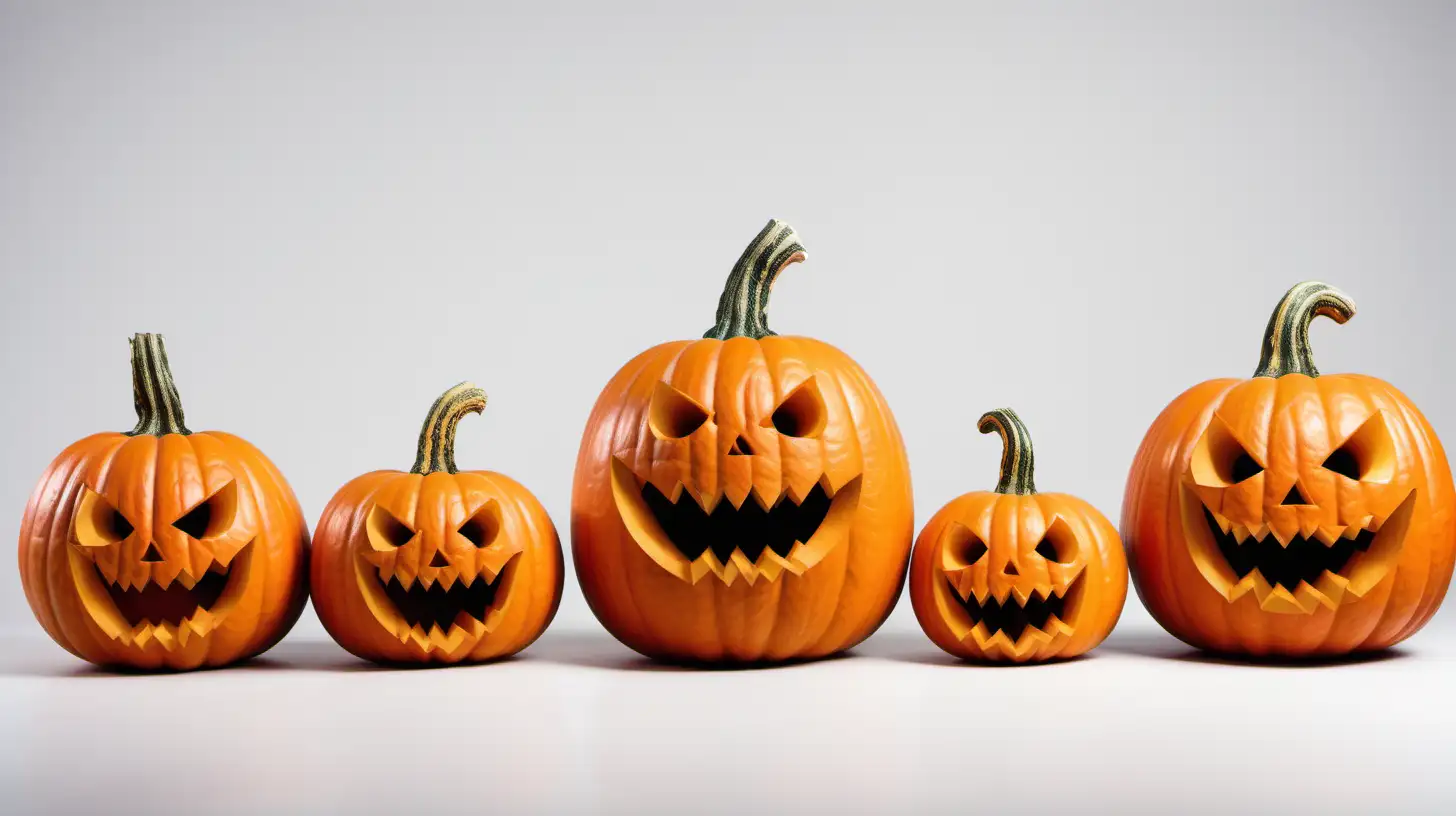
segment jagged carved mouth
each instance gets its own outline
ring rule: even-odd
[[[477,574],[462,574],[449,566],[429,577],[395,573],[387,575],[361,559],[356,568],[358,583],[377,621],[403,643],[412,641],[426,653],[439,649],[449,654],[468,641],[473,643],[494,629],[501,616],[508,597],[517,552],[496,573],[483,566]]]
[[[1075,631],[1072,623],[1080,603],[1082,588],[1082,576],[1078,575],[1061,591],[1050,585],[1037,586],[1023,592],[1020,588],[1009,589],[1000,599],[992,592],[961,594],[954,577],[947,575],[950,595],[965,614],[970,628],[961,639],[972,638],[984,652],[997,648],[1018,657],[1037,647],[1051,643],[1057,638],[1069,636]]]
[[[825,475],[801,495],[788,488],[769,498],[752,488],[738,505],[721,495],[712,501],[695,495],[679,481],[668,495],[647,480],[639,480],[619,459],[613,459],[613,488],[619,513],[636,542],[664,568],[693,584],[711,572],[729,586],[741,577],[751,585],[761,577],[772,582],[785,572],[801,575],[846,537],[859,499],[861,479],[858,475],[836,488]]]
[[[141,648],[154,641],[168,651],[184,647],[194,638],[204,638],[216,630],[243,592],[253,555],[253,542],[249,541],[225,561],[214,555],[195,577],[198,567],[180,569],[173,575],[164,562],[147,562],[132,565],[124,578],[116,568],[105,569],[79,546],[73,546],[70,553],[71,573],[83,604],[94,622],[111,638]]]
[[[1231,602],[1253,590],[1260,607],[1266,611],[1290,614],[1311,614],[1322,606],[1331,609],[1363,596],[1390,573],[1400,554],[1415,504],[1414,490],[1384,519],[1369,515],[1351,524],[1296,529],[1289,532],[1267,523],[1254,528],[1235,523],[1206,506],[1189,491],[1185,491],[1183,511],[1187,528],[1207,530],[1209,536],[1191,535],[1189,548],[1203,576]],[[1196,512],[1201,518],[1188,518]]]

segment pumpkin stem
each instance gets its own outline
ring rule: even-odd
[[[1004,494],[1029,495],[1036,493],[1033,476],[1034,458],[1032,445],[1028,430],[1016,413],[1008,407],[987,412],[978,420],[978,428],[982,434],[996,432],[1001,436],[1003,443],[1000,477],[994,492]]]
[[[129,340],[130,345],[135,409],[139,420],[127,436],[179,434],[186,435],[192,433],[185,425],[183,409],[169,366],[162,334],[139,333]]]
[[[1342,325],[1356,313],[1355,303],[1349,296],[1335,288],[1317,281],[1308,281],[1294,285],[1282,298],[1270,318],[1263,337],[1260,362],[1254,376],[1276,378],[1296,373],[1318,378],[1319,373],[1314,363],[1309,340],[1309,327],[1314,318],[1323,315]]]
[[[761,338],[776,335],[766,324],[766,308],[771,287],[782,270],[790,264],[805,259],[805,251],[794,229],[782,221],[772,218],[745,250],[733,268],[720,298],[715,325],[704,334],[705,338],[724,340],[735,337]]]
[[[443,472],[453,474],[458,472],[454,458],[455,434],[459,422],[466,414],[483,412],[487,401],[486,393],[469,381],[459,383],[446,391],[434,402],[423,425],[419,439],[416,460],[410,472],[420,474]]]

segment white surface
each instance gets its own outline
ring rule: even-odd
[[[1294,666],[1234,665],[1198,656],[1159,631],[1128,626],[1087,659],[1049,666],[993,668],[956,664],[917,634],[882,633],[849,657],[783,668],[711,672],[671,669],[640,659],[599,631],[555,629],[517,660],[494,665],[436,670],[378,670],[353,659],[330,642],[293,638],[244,668],[173,676],[115,676],[92,671],[40,637],[13,636],[0,647],[0,733],[5,734],[0,789],[21,812],[261,813],[955,813],[1060,812],[1234,813],[1453,812],[1456,796],[1451,780],[1456,644],[1443,632],[1425,632],[1390,654],[1356,663]]]

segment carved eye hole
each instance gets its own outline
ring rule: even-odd
[[[1240,450],[1229,466],[1230,481],[1237,484],[1261,472],[1265,469],[1255,461],[1246,451]]]
[[[963,556],[967,565],[973,565],[978,562],[985,556],[988,551],[988,547],[984,542],[977,538],[972,538],[967,544]]]
[[[1195,445],[1190,466],[1192,475],[1198,484],[1224,487],[1243,482],[1265,470],[1236,437],[1222,418],[1215,414],[1204,436]]]
[[[787,436],[802,438],[811,438],[819,436],[822,432],[826,423],[826,409],[815,378],[811,376],[793,390],[774,411],[765,425],[771,424],[778,432]]]
[[[371,546],[377,551],[389,551],[402,546],[414,538],[415,532],[377,503],[371,510],[366,522],[366,530]]]
[[[83,494],[75,518],[75,528],[76,538],[79,543],[86,546],[104,546],[117,543],[126,539],[133,533],[134,527],[124,515],[98,494],[88,488],[83,488]]]
[[[649,411],[649,424],[652,430],[659,438],[678,439],[688,436],[700,428],[710,417],[710,412],[690,397],[667,383],[659,381],[654,390]]]
[[[945,570],[959,570],[973,565],[981,561],[987,554],[988,548],[983,540],[962,523],[956,521],[950,523],[941,540],[941,567]]]
[[[1323,464],[1324,468],[1353,480],[1363,480],[1377,482],[1389,481],[1394,474],[1396,456],[1393,443],[1382,413],[1377,412],[1368,419],[1343,443],[1327,457]]]
[[[499,534],[501,526],[498,503],[494,500],[489,500],[470,518],[465,521],[457,531],[477,548],[483,548],[489,546]]]
[[[211,496],[201,502],[175,521],[172,526],[194,539],[200,539],[212,537],[222,534],[231,528],[237,512],[237,490],[235,482],[229,482]]]
[[[1070,564],[1076,561],[1079,549],[1075,535],[1062,518],[1056,517],[1036,547],[1035,552],[1046,560],[1064,564]]]

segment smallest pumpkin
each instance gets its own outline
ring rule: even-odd
[[[911,602],[922,629],[943,650],[958,657],[989,661],[1029,662],[1078,656],[1099,644],[1116,625],[1127,594],[1127,562],[1116,530],[1102,514],[1084,500],[1064,494],[1037,494],[1033,479],[1033,452],[1027,428],[1012,410],[1000,409],[983,414],[977,426],[982,433],[998,432],[1004,441],[1000,480],[993,492],[969,492],[946,505],[926,524],[915,545],[910,574]]]
[[[487,401],[484,392],[467,382],[447,390],[433,405],[421,431],[416,461],[410,472],[378,471],[356,478],[338,491],[320,519],[310,571],[314,605],[326,630],[341,646],[361,658],[384,663],[445,663],[476,662],[508,656],[526,647],[545,630],[557,610],[563,586],[562,555],[557,532],[541,504],[524,487],[503,475],[484,471],[458,472],[453,458],[456,425],[467,413],[481,413]]]

